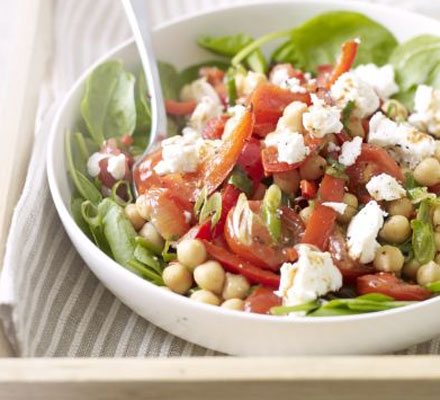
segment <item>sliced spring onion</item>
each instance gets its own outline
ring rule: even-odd
[[[211,227],[214,227],[218,222],[221,216],[222,206],[222,197],[219,192],[215,192],[205,201],[200,211],[199,219],[199,223],[202,223],[211,217]]]
[[[169,262],[173,261],[177,259],[177,254],[173,252],[170,252],[171,242],[166,240],[164,248],[162,251],[162,257],[165,262]]]
[[[269,312],[273,315],[277,315],[279,316],[283,315],[287,315],[294,312],[299,312],[303,311],[308,312],[316,309],[320,306],[320,302],[316,300],[297,305],[293,306],[280,306],[272,307]]]
[[[124,207],[129,204],[133,203],[133,196],[130,185],[127,181],[124,180],[120,180],[115,183],[112,188],[112,200]],[[128,196],[128,200],[126,202],[117,195],[117,191],[121,186],[125,186],[127,191]]]
[[[263,219],[267,227],[272,238],[275,242],[279,241],[281,234],[281,225],[280,208],[282,204],[282,193],[280,189],[276,184],[272,184],[267,190],[263,199],[262,207],[262,211]]]
[[[235,166],[233,171],[228,181],[229,184],[231,184],[243,192],[248,196],[252,196],[254,189],[254,183],[249,177],[244,169],[239,166]]]

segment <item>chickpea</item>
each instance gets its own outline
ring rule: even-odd
[[[300,168],[300,173],[301,179],[310,180],[315,180],[319,178],[324,174],[327,164],[325,159],[318,155],[313,157],[312,157],[304,164]]]
[[[399,248],[392,246],[386,245],[380,247],[376,252],[375,258],[373,262],[374,266],[378,271],[398,273],[400,272],[403,266],[404,262],[404,257]]]
[[[422,265],[417,272],[417,282],[418,284],[423,286],[433,282],[440,281],[440,265],[433,261],[431,261],[426,264]]]
[[[144,238],[150,242],[154,245],[161,249],[163,249],[165,242],[164,240],[155,227],[151,222],[146,222],[142,227],[139,232],[139,235]]]
[[[388,213],[392,216],[397,215],[401,215],[409,219],[413,211],[413,206],[411,202],[408,198],[400,198],[402,199],[395,200],[388,203],[387,208]],[[440,218],[439,220],[440,223]],[[439,216],[440,217],[440,213]]]
[[[414,177],[416,181],[420,184],[424,186],[431,186],[440,183],[440,161],[433,157],[429,157],[421,161],[415,169],[414,172]]]
[[[148,220],[150,219],[150,207],[149,202],[146,201],[146,199],[145,195],[140,195],[136,200],[136,208],[139,214],[143,219]]]
[[[347,207],[342,215],[338,213],[337,220],[337,221],[343,224],[348,224],[357,212],[358,202],[357,197],[349,193],[345,193],[343,199],[343,203],[347,204]]]
[[[388,242],[393,243],[402,243],[410,237],[411,233],[411,227],[409,222],[407,218],[400,215],[396,215],[389,218],[385,223],[383,227],[379,233],[380,238]]]
[[[434,228],[436,231],[440,231],[440,207],[436,207],[433,212],[432,216],[432,220],[434,227]]]
[[[288,130],[293,132],[297,132],[301,134],[305,134],[305,131],[302,120],[302,117],[305,111],[307,111],[307,104],[300,102],[296,101],[289,104],[284,110],[282,117],[278,120],[277,127],[276,126],[277,131]]]
[[[225,273],[220,263],[216,261],[208,261],[196,267],[193,272],[194,276],[194,279],[198,285],[201,288],[212,292],[216,294],[221,294],[225,280]]]
[[[414,258],[404,264],[402,271],[402,272],[405,277],[414,281],[416,281],[417,277],[417,272],[421,266],[419,262]]]
[[[440,160],[440,142],[437,140],[435,143],[435,150],[434,157],[439,160]]]
[[[225,301],[220,305],[222,306],[220,307],[225,308],[230,310],[243,311],[244,307],[244,301],[241,299],[236,298],[232,298]]]
[[[191,273],[186,267],[179,263],[173,263],[164,269],[162,276],[164,282],[167,287],[174,292],[181,294],[183,294],[188,291],[191,287],[193,282]]]
[[[222,294],[222,297],[226,300],[236,298],[241,299],[245,298],[249,291],[250,285],[246,278],[240,275],[230,274],[232,273],[226,273],[226,277]]]
[[[274,183],[285,193],[289,195],[295,194],[298,191],[300,180],[299,174],[297,170],[285,172],[273,174]]]
[[[362,124],[362,120],[359,118],[355,116],[351,116],[345,123],[346,127],[352,136],[366,137],[365,136],[365,132],[364,128]]]
[[[311,206],[307,206],[309,207],[306,207],[299,212],[299,215],[304,223],[305,224],[307,225],[311,215],[313,211],[313,207]]]
[[[435,247],[437,251],[440,251],[440,232],[435,232],[434,235]]]
[[[387,116],[389,118],[397,122],[401,122],[406,120],[408,117],[408,111],[404,105],[400,102],[399,101],[394,99],[390,99],[390,100],[385,101],[382,106],[381,109]]]
[[[137,210],[137,208],[135,204],[128,204],[125,208],[125,214],[126,216],[130,221],[136,231],[138,231],[142,228],[145,223],[145,219],[141,217]]]
[[[207,258],[207,253],[205,248],[203,244],[200,240],[194,239],[188,239],[180,242],[177,246],[177,258],[179,262],[180,262],[192,270],[197,266],[203,263]]]
[[[190,297],[190,298],[194,300],[202,303],[209,304],[217,306],[220,304],[220,300],[218,296],[217,296],[213,293],[207,290],[198,290],[193,293]]]

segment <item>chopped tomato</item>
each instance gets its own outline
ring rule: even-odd
[[[217,237],[223,234],[226,221],[230,210],[234,207],[237,202],[240,192],[234,185],[226,184],[222,191],[222,209],[220,218],[218,222],[214,228],[213,236]]]
[[[343,129],[339,134],[335,135],[336,138],[340,146],[341,145],[347,141],[351,141],[351,138]]]
[[[264,175],[264,173],[261,155],[261,142],[257,138],[251,137],[244,147],[237,161],[237,165],[241,166],[245,170],[248,175],[254,182],[256,185],[260,182]]]
[[[436,194],[438,196],[440,196],[440,184],[437,184],[429,187],[429,192]]]
[[[248,279],[251,283],[255,284],[259,283],[272,288],[278,288],[280,281],[280,276],[271,271],[267,271],[257,267],[251,263],[236,255],[224,248],[205,240],[204,243],[206,249],[209,255],[221,263],[226,271],[233,273],[242,275]]]
[[[282,302],[281,298],[276,295],[271,289],[264,287],[257,287],[253,292],[245,301],[244,309],[246,312],[250,312],[262,314],[268,314],[271,308],[277,306],[281,306]]]
[[[180,241],[190,239],[211,240],[212,240],[212,236],[211,221],[207,220],[200,225],[196,225],[191,228],[180,240]]]
[[[209,139],[213,140],[217,139],[221,139],[227,121],[230,117],[226,115],[223,115],[209,119],[202,130],[202,137],[205,139]]]
[[[343,234],[339,228],[335,227],[329,238],[329,251],[335,264],[340,271],[344,279],[344,282],[351,283],[355,283],[357,278],[363,275],[375,273],[374,267],[365,265],[353,259],[349,256],[346,241]]]
[[[306,199],[311,199],[316,197],[317,192],[317,188],[316,183],[312,181],[302,180],[300,182],[301,196],[305,198]]]
[[[288,78],[295,78],[299,79],[301,83],[305,83],[305,78],[304,74],[301,70],[297,69],[295,69],[292,65],[288,63],[283,63],[285,64],[278,64],[273,67],[270,73],[269,78],[270,82],[274,83],[276,74],[280,74],[283,73]]]
[[[167,113],[173,115],[179,116],[192,114],[192,113],[195,109],[198,103],[194,100],[184,101],[177,101],[169,99],[165,99],[165,105]]]
[[[256,126],[263,124],[269,132],[274,131],[279,118],[281,117],[285,107],[294,101],[300,101],[310,105],[311,102],[310,93],[294,93],[286,89],[283,89],[276,85],[265,83],[258,86],[252,94],[250,98],[250,103],[252,104],[255,115],[255,120]],[[271,129],[268,128],[270,123]]]
[[[121,144],[124,146],[128,147],[132,145],[133,143],[133,138],[128,134],[124,134],[121,139]]]
[[[269,134],[269,133],[273,132],[276,126],[275,124],[271,122],[269,123],[256,123],[254,126],[253,134],[259,137],[263,138]]]
[[[322,205],[321,202],[341,202],[343,198],[345,181],[334,177],[330,175],[325,175],[321,183],[319,194],[320,202],[316,203],[307,225],[306,230],[302,242],[305,243],[315,245],[323,251],[327,249],[329,238],[334,228],[335,221],[337,216],[336,211],[328,207]]]
[[[327,85],[328,90],[332,85],[341,75],[350,70],[354,62],[356,55],[359,42],[358,40],[346,40],[342,45],[342,49],[341,54],[338,61],[330,75]]]
[[[185,217],[185,209],[176,197],[167,188],[152,188],[144,193],[145,199],[145,205],[149,219],[153,224],[161,235],[163,237],[167,240],[174,240],[184,235],[191,228]]]
[[[199,73],[200,77],[205,77],[210,84],[214,86],[224,81],[223,80],[225,75],[225,72],[221,69],[217,67],[213,66],[209,67],[204,67],[200,68]]]
[[[285,241],[288,246],[292,246],[298,243],[300,243],[305,232],[305,226],[303,221],[299,215],[292,208],[285,206],[281,206],[281,219],[282,223],[283,235],[285,237]],[[291,258],[292,251],[288,250],[286,254]]]
[[[372,293],[378,293],[392,297],[398,301],[421,301],[431,297],[432,293],[428,290],[419,285],[414,284],[410,284],[398,278],[394,275],[389,273],[379,273],[372,275],[365,275],[358,278],[356,288],[358,294],[360,295]]]

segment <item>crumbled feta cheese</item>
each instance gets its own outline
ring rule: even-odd
[[[94,152],[89,158],[87,162],[87,170],[88,174],[92,177],[95,177],[99,175],[101,170],[100,166],[100,162],[101,160],[109,158],[110,154],[106,154],[98,152]]]
[[[386,117],[381,112],[377,112],[371,119],[369,123],[369,133],[368,142],[389,149],[392,154],[401,162],[406,163],[410,168],[414,168],[425,158],[433,155],[436,148],[435,140],[429,135],[418,130],[412,125],[405,123],[398,124]]]
[[[362,145],[362,138],[357,136],[350,141],[343,143],[341,153],[338,160],[340,163],[346,166],[350,166],[354,164],[361,153]]]
[[[110,174],[115,180],[119,180],[123,179],[126,173],[126,159],[125,155],[121,153],[121,154],[114,156],[109,157],[108,163],[107,170]]]
[[[341,150],[341,147],[337,145],[333,142],[329,142],[327,145],[327,151],[330,152],[337,152]]]
[[[355,108],[353,112],[359,117],[362,118],[369,116],[380,107],[380,101],[378,96],[370,85],[361,79],[353,72],[347,72],[342,74],[332,86],[330,92],[331,96],[334,100],[339,108],[342,109],[352,100],[355,104]]]
[[[244,115],[246,111],[246,107],[242,105],[237,105],[228,109],[228,113],[232,115],[226,122],[222,138],[224,140],[229,137],[229,136],[235,129],[240,122]]]
[[[279,132],[277,131],[266,136],[265,143],[267,147],[273,146],[277,147],[278,153],[278,161],[292,164],[303,161],[309,153],[309,148],[305,144],[303,135],[296,132],[292,132],[287,130],[284,130]]]
[[[265,74],[258,72],[248,71],[246,75],[238,73],[235,78],[237,92],[241,95],[247,96],[251,94],[257,87],[263,83],[267,82],[267,78]]]
[[[307,130],[315,137],[323,137],[328,134],[333,133],[340,133],[343,128],[343,125],[340,120],[341,116],[341,111],[336,107],[325,105],[316,95],[312,95],[313,105],[309,107],[308,111],[304,113],[302,118],[304,127]]]
[[[387,174],[383,173],[379,175],[372,177],[368,183],[366,184],[366,188],[371,196],[378,201],[384,200],[389,201],[396,200],[405,197],[406,193],[405,189],[401,186],[395,178]]]
[[[347,204],[340,202],[323,202],[322,205],[328,207],[332,209],[338,213],[342,215],[345,211],[347,207]]]
[[[353,259],[358,259],[361,263],[366,264],[372,262],[374,259],[376,250],[380,246],[376,239],[380,229],[382,228],[384,221],[384,213],[376,202],[372,200],[354,216],[349,225],[347,231],[347,243],[349,254]]]
[[[372,63],[364,65],[358,66],[354,71],[355,75],[371,86],[382,99],[387,99],[393,95],[393,94],[397,93],[399,89],[395,81],[395,75],[393,66],[389,64],[379,67]]]
[[[414,108],[415,112],[409,117],[408,121],[420,129],[428,132],[438,138],[440,137],[440,90],[424,85],[419,85],[416,91],[414,102]]]
[[[197,106],[190,118],[190,123],[192,127],[200,132],[202,131],[205,124],[210,119],[221,115],[223,111],[223,107],[214,101],[213,101],[211,97],[206,96],[201,99]]]
[[[186,223],[190,224],[188,223],[190,223],[192,218],[192,214],[189,212],[185,210],[184,211],[184,216]]]
[[[219,96],[216,91],[212,85],[208,83],[206,78],[201,78],[193,82],[184,86],[181,91],[180,96],[183,101],[196,100],[198,103],[201,102],[204,97],[209,97],[214,104],[221,105],[221,101]]]
[[[280,87],[288,90],[294,93],[305,93],[308,91],[302,86],[301,85],[301,81],[297,78],[293,77],[285,80],[279,85]]]
[[[282,115],[277,122],[276,131],[281,131],[286,130],[294,132],[304,133],[304,128],[302,122],[302,118],[304,113],[308,108],[306,104],[298,101],[294,101],[287,106],[284,110]]]
[[[290,78],[288,70],[288,68],[275,68],[273,72],[270,75],[270,80],[274,85],[281,86],[286,81]]]
[[[198,167],[200,159],[199,154],[199,140],[192,137],[186,137],[177,135],[162,141],[161,145],[162,147],[162,160],[156,165],[154,169],[157,174],[162,175],[173,173],[186,173],[195,172]]]
[[[281,277],[278,295],[283,298],[283,305],[290,306],[301,304],[313,300],[330,292],[339,290],[342,286],[342,276],[339,270],[334,264],[330,253],[320,251],[312,246],[303,244],[297,246],[299,257],[297,262],[293,264],[288,263],[284,263],[281,268]]]

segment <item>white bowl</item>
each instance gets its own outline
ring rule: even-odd
[[[230,311],[199,303],[179,295],[168,292],[138,277],[122,267],[98,249],[82,232],[75,223],[69,212],[71,189],[67,175],[63,144],[65,131],[73,128],[80,117],[80,101],[84,91],[84,83],[94,64],[75,84],[66,97],[54,122],[48,147],[47,162],[49,184],[56,207],[69,237],[84,260],[104,285],[122,301],[140,315],[162,328],[180,337],[203,346],[226,353],[240,355],[301,355],[366,354],[394,351],[431,338],[440,332],[440,298],[431,299],[415,305],[389,311],[352,316],[291,319]],[[342,9],[359,11],[388,27],[401,42],[421,33],[440,34],[440,23],[426,17],[396,9],[362,3],[351,3],[344,1],[305,1],[268,1],[246,6],[228,7],[179,19],[162,25],[155,30],[154,39],[158,58],[172,63],[181,68],[213,57],[197,47],[196,38],[201,34],[230,34],[242,32],[257,36],[279,29],[290,28],[313,16],[328,10]],[[114,49],[97,63],[113,58],[122,59],[129,70],[138,71],[140,65],[135,45],[130,41]]]

